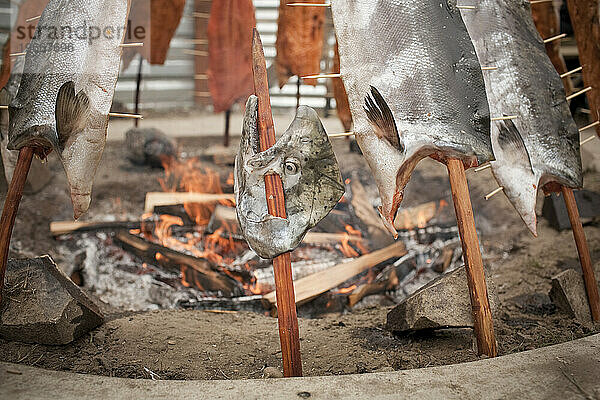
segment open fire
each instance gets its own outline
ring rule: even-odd
[[[83,284],[98,292],[114,293],[115,288],[99,288],[100,274],[108,279],[108,271],[100,271],[105,268],[136,275],[161,288],[160,293],[168,298],[157,302],[155,293],[138,287],[133,290],[147,295],[146,302],[164,307],[188,307],[206,309],[234,310],[247,309],[260,311],[273,306],[268,300],[275,290],[273,272],[270,261],[259,258],[248,246],[240,232],[232,197],[225,194],[233,192],[233,172],[206,169],[197,158],[181,161],[168,160],[164,162],[165,175],[159,181],[164,192],[174,194],[173,200],[146,209],[138,228],[118,232],[112,237],[99,232],[80,234],[79,245],[85,240],[88,248],[87,256],[94,252],[96,265],[86,261]],[[453,225],[446,224],[448,205],[445,199],[401,210],[395,224],[405,245],[401,253],[378,256],[371,259],[365,255],[391,244],[388,234],[381,234],[385,241],[372,236],[374,207],[357,175],[345,180],[346,193],[336,208],[307,235],[302,243],[292,254],[293,279],[301,286],[304,279],[309,293],[298,302],[300,315],[308,316],[376,303],[395,304],[440,273],[459,265],[461,256],[457,230]],[[176,200],[181,193],[205,195],[224,195],[221,199],[193,202]],[[310,293],[310,287],[324,285],[328,290]],[[125,283],[113,282],[115,286],[131,285],[132,278]],[[147,309],[156,306],[147,304],[138,308]],[[320,284],[311,286],[311,279]]]

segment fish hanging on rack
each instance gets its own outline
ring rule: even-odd
[[[380,212],[389,231],[396,234],[393,222],[412,172],[421,159],[428,156],[441,160],[452,157],[462,160],[466,167],[475,166],[493,158],[490,140],[490,118],[482,72],[471,41],[453,0],[383,0],[375,2],[354,0],[331,0],[332,15],[338,41],[342,78],[348,94],[357,140],[375,178],[382,201]]]
[[[495,67],[484,72],[487,93],[492,115],[507,116],[504,120],[493,121],[491,127],[492,146],[496,160],[491,162],[492,171],[498,183],[531,232],[536,236],[536,205],[538,188],[542,187],[546,191],[556,191],[557,184],[579,189],[583,185],[579,141],[579,132],[570,112],[562,81],[546,52],[544,43],[533,22],[529,2],[518,0],[479,0],[474,7],[461,9],[464,21],[472,38],[481,64]],[[467,0],[462,0],[462,4],[467,5]]]
[[[24,69],[17,95],[10,105],[9,149],[17,150],[27,146],[36,147],[38,157],[45,158],[50,151],[56,151],[64,167],[70,188],[75,218],[81,216],[89,207],[94,176],[105,145],[109,115],[117,80],[126,28],[129,5],[127,0],[91,0],[86,2],[76,1],[51,0],[42,14],[34,37],[26,49]]]

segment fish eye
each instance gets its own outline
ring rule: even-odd
[[[290,175],[294,175],[298,173],[300,168],[297,162],[289,159],[285,161],[284,168],[285,173]]]

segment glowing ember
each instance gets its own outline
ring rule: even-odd
[[[358,287],[356,286],[358,285],[354,284],[350,286],[345,288],[341,288],[336,292],[339,294],[347,294],[352,292]]]

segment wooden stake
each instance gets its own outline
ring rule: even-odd
[[[228,147],[229,146],[230,138],[230,125],[231,109],[229,109],[225,111],[225,118],[224,139],[224,144],[223,142],[224,147]]]
[[[563,33],[543,40],[543,43],[546,44],[552,42],[556,40],[559,40],[566,37],[568,35],[564,33]]]
[[[464,167],[462,161],[455,159],[448,159],[447,165],[455,210],[461,240],[470,296],[471,300],[475,334],[477,342],[478,353],[493,357],[497,356],[497,345],[494,332],[491,310],[488,297],[482,258],[474,220],[471,202]]]
[[[23,147],[20,151],[11,182],[8,189],[0,221],[0,304],[2,299],[2,292],[8,257],[11,237],[14,224],[19,205],[21,200],[24,187],[32,161],[34,150],[32,147]]]
[[[512,115],[510,116],[494,117],[490,118],[491,121],[495,121],[508,120],[516,119],[517,117],[516,115]]]
[[[139,59],[138,69],[136,79],[135,103],[135,110],[134,112],[136,115],[139,114],[139,108],[141,88],[142,74],[143,58],[142,54],[140,54],[138,59]],[[137,119],[134,119],[134,126],[137,128],[139,124],[139,119],[135,118]]]
[[[283,362],[284,377],[302,376],[302,369],[299,338],[299,332],[292,275],[290,253],[285,253],[273,259],[278,313],[278,323]],[[262,43],[258,31],[254,28],[252,45],[253,73],[255,94],[258,98],[258,127],[260,146],[262,152],[275,145],[275,132],[270,102],[266,65]],[[265,176],[266,195],[269,214],[277,217],[286,218],[285,200],[282,181],[279,175],[273,174]]]
[[[342,74],[338,73],[323,73],[321,74],[309,75],[300,77],[300,79],[312,79],[331,78],[340,78]]]
[[[587,87],[574,93],[566,97],[567,102],[568,101],[574,98],[591,90],[592,90],[592,87]]]
[[[297,81],[296,88],[297,89],[296,96],[296,107],[297,109],[300,105],[301,94],[300,91],[301,85],[301,81],[300,77],[297,77]]]
[[[582,268],[584,281],[590,309],[593,321],[600,321],[600,300],[597,283],[594,273],[589,250],[585,235],[580,218],[575,198],[572,189],[562,186],[562,192],[568,213]]]
[[[484,196],[485,200],[488,200],[495,195],[500,192],[504,190],[504,187],[500,186],[488,194]]]
[[[345,133],[340,133],[328,134],[328,137],[331,138],[336,138],[353,136],[356,133],[352,132],[343,132]]]

